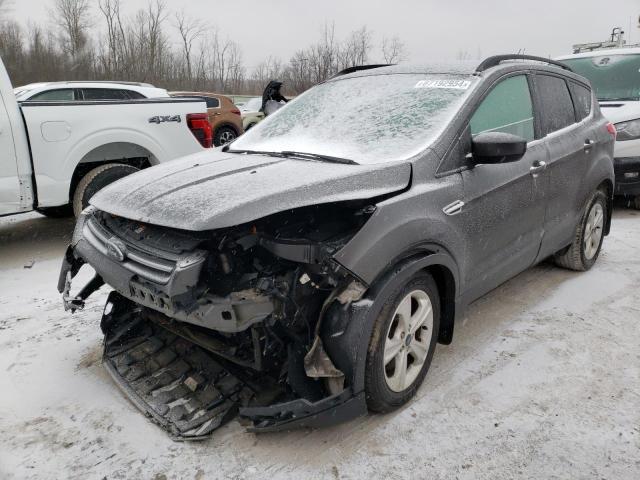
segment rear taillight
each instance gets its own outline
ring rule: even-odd
[[[610,133],[614,138],[615,140],[617,133],[614,124],[613,124],[609,122],[606,126],[608,133]]]
[[[230,111],[230,112],[234,114],[241,115],[241,111],[239,109],[235,108]]]
[[[204,148],[210,148],[212,145],[212,128],[207,116],[207,114],[201,113],[196,113],[192,114],[187,114],[186,118],[188,127],[196,138]]]

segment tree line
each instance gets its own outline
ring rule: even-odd
[[[215,28],[181,10],[172,12],[163,0],[150,0],[146,7],[133,14],[126,15],[122,8],[123,0],[100,0],[96,3],[89,0],[52,0],[49,15],[51,22],[46,25],[32,24],[24,25],[9,16],[11,0],[0,0],[0,54],[15,86],[41,81],[78,80],[120,80],[146,82],[172,90],[212,91],[239,94],[259,94],[270,79],[279,79],[285,83],[285,93],[298,94],[345,68],[372,62],[398,63],[406,57],[406,48],[397,36],[383,38],[380,45],[375,45],[373,32],[365,26],[352,32],[342,39],[338,38],[333,24],[326,23],[317,42],[295,52],[290,59],[284,61],[275,54],[249,69],[244,63],[241,45]]]

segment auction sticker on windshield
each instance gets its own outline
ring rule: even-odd
[[[422,80],[416,83],[415,88],[423,88],[430,89],[428,88],[439,89],[458,89],[465,90],[469,88],[471,84],[471,81],[467,80],[439,79],[441,80]]]

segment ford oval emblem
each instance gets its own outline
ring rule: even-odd
[[[126,245],[122,241],[115,237],[111,237],[106,244],[107,255],[111,258],[120,262],[124,261],[126,257]]]

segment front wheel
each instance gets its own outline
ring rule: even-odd
[[[590,269],[595,263],[599,255],[604,237],[604,233],[608,219],[607,198],[602,190],[598,190],[591,197],[583,214],[580,222],[576,227],[572,244],[568,247],[554,256],[556,264],[565,268],[577,271],[585,271]]]
[[[365,374],[365,388],[367,405],[370,410],[380,412],[388,412],[401,406],[412,398],[423,381],[430,366],[438,336],[440,317],[440,305],[437,287],[432,277],[426,273],[419,273],[392,294],[384,306],[375,323],[368,350]]]
[[[88,172],[79,182],[75,190],[73,197],[73,211],[76,216],[79,216],[83,209],[87,207],[92,196],[101,189],[113,182],[139,170],[131,165],[114,163],[110,163],[95,168]]]

